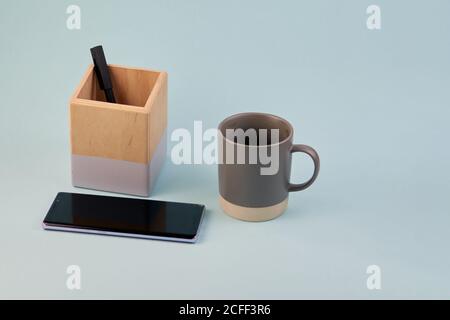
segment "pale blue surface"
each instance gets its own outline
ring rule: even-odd
[[[0,215],[0,298],[450,298],[450,219],[449,118],[450,1],[205,1],[2,1],[0,5]],[[194,120],[203,120],[205,127],[215,127],[225,116],[242,111],[273,112],[291,121],[295,128],[295,142],[313,145],[322,157],[322,171],[316,184],[308,190],[291,196],[289,210],[278,220],[261,224],[242,223],[227,217],[218,209],[216,167],[166,165],[153,197],[158,199],[205,203],[209,209],[200,244],[194,245],[45,232],[39,226],[57,191],[90,192],[71,188],[68,116],[68,100],[90,62],[89,47],[103,43],[109,62],[169,71],[170,109],[170,130],[181,127],[192,129]],[[77,263],[82,269],[82,291],[76,292],[66,290],[66,266]],[[366,287],[366,266],[377,263],[382,269],[382,291],[369,291]],[[381,31],[367,31],[365,9],[372,3],[382,6]],[[73,3],[82,6],[82,30],[66,30],[66,7]],[[313,168],[308,158],[295,155],[294,181],[305,180]]]

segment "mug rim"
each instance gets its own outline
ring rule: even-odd
[[[260,112],[243,112],[234,114],[222,120],[219,124],[218,128],[221,135],[226,141],[230,143],[235,145],[239,145],[247,147],[255,147],[257,148],[266,146],[273,146],[280,145],[291,140],[293,136],[293,127],[290,122],[283,118],[279,116],[273,114]],[[222,132],[222,128],[228,121],[245,116],[252,116],[252,115],[275,119],[280,121],[285,124],[289,131],[288,136],[284,140],[277,142],[279,143],[267,144],[262,146],[258,145],[248,145],[237,142],[232,141],[227,138]]]

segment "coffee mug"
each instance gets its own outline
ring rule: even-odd
[[[316,150],[306,145],[293,144],[293,126],[287,121],[277,116],[263,113],[241,113],[229,117],[220,123],[218,130],[219,154],[219,201],[222,208],[228,215],[241,220],[250,221],[265,221],[273,219],[279,216],[286,210],[288,203],[288,197],[290,192],[303,190],[311,186],[316,179],[320,169],[320,160]],[[302,152],[308,154],[314,162],[314,172],[311,178],[307,182],[299,184],[292,184],[290,180],[292,156],[296,152]]]

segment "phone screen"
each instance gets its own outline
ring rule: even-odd
[[[150,238],[170,238],[190,240],[195,241],[205,208],[203,205],[125,198],[69,193],[58,193],[44,221],[44,228],[48,229],[96,233],[91,231],[102,231],[106,234],[136,236],[142,236]]]

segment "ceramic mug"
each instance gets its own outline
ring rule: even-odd
[[[222,208],[228,215],[241,220],[250,221],[265,221],[273,219],[281,215],[287,209],[289,193],[303,190],[311,186],[316,179],[320,169],[320,160],[316,151],[307,145],[293,144],[293,126],[287,121],[277,116],[263,113],[240,113],[227,118],[221,122],[218,129],[219,153],[219,201]],[[294,152],[302,152],[308,154],[314,162],[314,173],[308,181],[300,184],[292,184],[290,180],[292,156]]]

